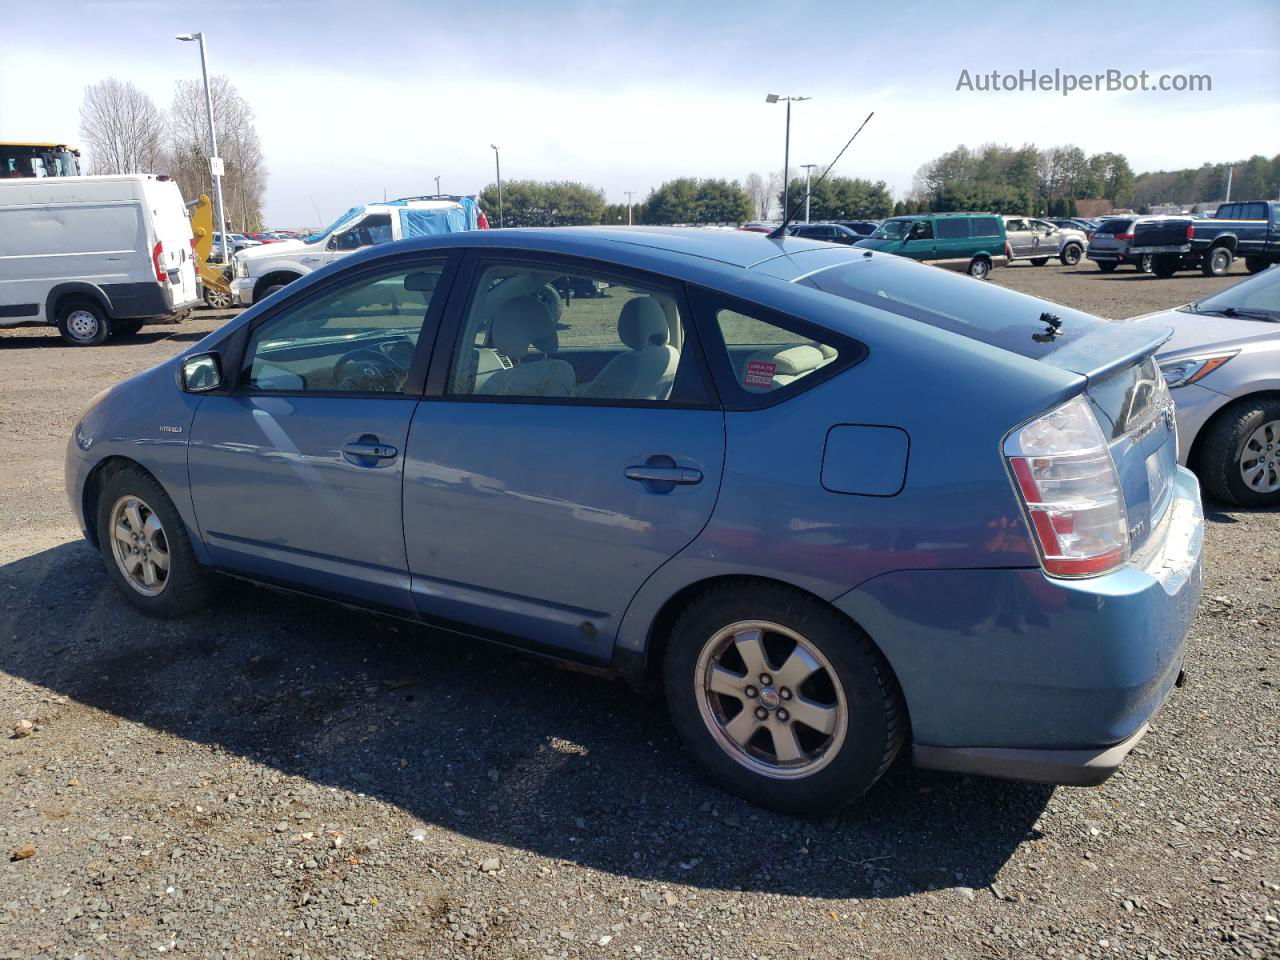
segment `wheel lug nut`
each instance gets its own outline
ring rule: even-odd
[[[792,695],[791,691],[786,687],[780,689],[779,694],[782,699],[787,700],[791,699]]]
[[[758,695],[758,691],[756,687],[749,684],[745,689],[746,696],[750,698],[754,698]]]
[[[758,707],[755,711],[755,715],[758,719],[763,720],[767,719],[768,715],[768,711],[762,707]]]
[[[779,721],[784,722],[789,721],[789,712],[785,709],[779,709],[777,712],[777,717]]]
[[[772,677],[768,674],[762,674],[760,677],[760,681],[762,685],[767,686],[771,685],[772,681]]]

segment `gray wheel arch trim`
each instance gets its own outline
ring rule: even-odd
[[[86,281],[65,281],[57,284],[52,288],[46,298],[44,313],[46,321],[52,322],[56,321],[55,307],[60,300],[68,296],[85,296],[96,301],[110,319],[113,313],[111,300],[101,288]]]

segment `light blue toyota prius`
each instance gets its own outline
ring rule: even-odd
[[[1133,748],[1182,674],[1184,641],[1201,593],[1202,512],[1196,479],[1178,464],[1174,411],[1154,356],[1171,331],[1155,322],[1113,322],[879,252],[735,231],[587,228],[479,232],[398,242],[355,255],[285,287],[179,356],[100,394],[75,427],[65,462],[70,504],[124,598],[144,613],[172,618],[210,602],[217,573],[285,587],[438,626],[465,644],[484,639],[610,670],[638,686],[660,688],[687,747],[717,783],[762,805],[800,813],[834,808],[868,790],[906,744],[919,766],[1076,786],[1101,783]]]

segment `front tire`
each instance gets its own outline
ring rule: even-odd
[[[1248,507],[1280,507],[1280,399],[1244,398],[1224,410],[1209,427],[1198,463],[1201,480],[1214,497],[1227,503]]]
[[[1079,263],[1083,252],[1081,246],[1073,243],[1066,246],[1061,252],[1059,256],[1060,262],[1064,265],[1069,266],[1073,266]]]
[[[1179,266],[1179,259],[1176,257],[1156,257],[1152,270],[1157,277],[1164,278],[1170,278],[1176,273]]]
[[[1153,254],[1143,254],[1134,264],[1139,273],[1150,273],[1153,271],[1155,258]]]
[[[111,327],[104,311],[95,301],[85,298],[67,300],[61,303],[58,308],[56,321],[59,332],[64,342],[74,346],[91,346],[103,344],[111,333]]]
[[[104,482],[98,498],[96,516],[98,541],[109,579],[133,607],[153,617],[177,618],[206,605],[211,595],[210,575],[199,566],[184,523],[166,492],[152,476],[136,466],[127,466],[110,475]]]
[[[207,306],[212,309],[226,309],[231,307],[233,302],[230,293],[205,287],[205,291],[204,300]]]
[[[717,586],[701,594],[684,610],[672,630],[664,661],[664,687],[673,723],[690,752],[721,787],[761,806],[796,814],[813,814],[834,810],[856,799],[874,784],[893,761],[907,736],[906,709],[889,665],[868,637],[831,607],[799,591],[778,584]]]
[[[1245,258],[1245,265],[1248,272],[1254,274],[1261,272],[1269,267],[1272,263],[1261,257],[1254,257],[1250,256]]]
[[[1233,255],[1231,250],[1225,247],[1215,247],[1206,254],[1201,267],[1204,276],[1226,276],[1230,270],[1233,260]]]
[[[966,272],[971,276],[977,279],[983,280],[987,279],[991,269],[991,264],[989,260],[983,257],[976,257],[971,260]]]

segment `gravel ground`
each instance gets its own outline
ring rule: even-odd
[[[181,349],[222,321],[210,314],[96,349],[65,349],[41,327],[0,332],[0,726],[18,734],[0,741],[0,958],[191,956],[239,958],[656,957],[1280,957],[1280,726],[1277,722],[1280,590],[1277,514],[1209,509],[1206,599],[1191,632],[1187,686],[1173,695],[1149,736],[1116,777],[1097,789],[1054,788],[926,773],[899,762],[870,795],[835,818],[808,821],[763,812],[707,786],[677,744],[661,708],[623,687],[427,630],[245,585],[228,585],[215,609],[177,624],[144,620],[114,596],[63,504],[62,448],[78,414],[96,391]],[[1183,302],[1227,283],[1190,274],[1168,280],[1082,268],[1016,266],[994,273],[994,281],[1107,315],[1126,316]]]

